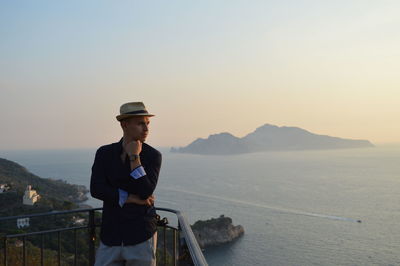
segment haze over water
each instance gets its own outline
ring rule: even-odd
[[[400,218],[400,167],[398,163],[400,158],[400,146],[382,146],[377,148],[322,151],[272,152],[225,156],[205,156],[169,153],[167,149],[161,149],[163,153],[163,165],[156,193],[158,206],[184,210],[192,224],[199,219],[206,219],[223,214],[232,218],[234,224],[242,224],[245,229],[245,235],[236,242],[221,247],[206,249],[205,254],[210,265],[400,265],[400,232],[398,222]],[[88,185],[94,150],[0,152],[0,156],[20,163],[39,176],[65,179],[71,183]],[[90,205],[99,206],[100,202],[96,200],[89,200]]]

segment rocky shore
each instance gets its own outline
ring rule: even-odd
[[[231,242],[244,234],[244,229],[241,225],[233,226],[231,217],[226,217],[222,215],[218,218],[211,218],[213,219],[203,221],[201,220],[192,225],[192,229],[195,236],[201,248],[205,248],[211,246],[223,244]]]

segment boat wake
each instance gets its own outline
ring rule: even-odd
[[[159,190],[165,190],[184,193],[192,195],[214,199],[221,200],[234,203],[262,208],[271,210],[282,213],[289,214],[299,215],[311,217],[322,218],[333,220],[361,223],[361,220],[350,218],[316,213],[306,212],[299,210],[284,208],[262,204],[251,202],[235,199],[201,193],[185,190],[167,187],[159,188]]]

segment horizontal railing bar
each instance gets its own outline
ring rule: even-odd
[[[86,229],[90,227],[88,226],[81,226],[77,227],[72,227],[57,229],[48,230],[44,231],[33,232],[29,233],[25,233],[9,235],[4,235],[4,237],[9,238],[15,238],[19,237],[28,236],[38,235],[52,233],[60,232],[72,230]],[[174,230],[178,230],[176,227],[165,225],[165,227]],[[96,225],[96,227],[99,227],[101,225]]]
[[[180,230],[178,228],[171,226],[167,225],[163,225],[163,227],[164,227],[175,230]]]
[[[86,212],[101,210],[104,209],[100,207],[98,208],[94,208],[80,209],[64,211],[56,211],[44,213],[38,213],[34,214],[22,215],[14,216],[0,217],[0,221],[13,220],[13,219],[28,218],[37,217],[55,215],[69,214],[73,213]],[[180,211],[177,211],[173,209],[156,207],[156,210],[165,211],[170,212],[175,214]]]
[[[163,211],[170,212],[175,214],[179,212],[179,211],[172,209],[159,207],[155,207],[157,211],[158,210]]]
[[[73,213],[86,212],[93,211],[102,210],[102,208],[89,208],[85,209],[80,209],[64,211],[55,211],[44,213],[30,214],[26,215],[12,216],[4,217],[0,217],[0,221],[13,220],[13,219],[28,218],[37,217],[55,215],[69,214]]]
[[[10,235],[6,235],[3,237],[9,238],[13,238],[20,237],[37,235],[53,233],[67,231],[77,229],[86,229],[89,227],[87,226],[81,226],[79,227],[70,227],[66,228],[56,229],[49,230],[36,232],[26,233],[16,234]]]

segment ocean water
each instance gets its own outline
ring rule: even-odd
[[[208,219],[223,214],[232,218],[234,224],[241,224],[245,230],[245,235],[236,241],[227,245],[206,249],[204,253],[209,265],[400,265],[400,146],[384,146],[376,148],[320,151],[272,152],[258,153],[229,156],[207,156],[169,153],[168,149],[160,149],[163,154],[163,164],[156,193],[156,206],[183,210],[192,224],[199,219]],[[16,161],[38,176],[65,180],[71,183],[89,185],[91,168],[95,150],[19,151],[0,151],[0,157]],[[91,198],[87,203],[95,207],[101,206],[101,202]]]

